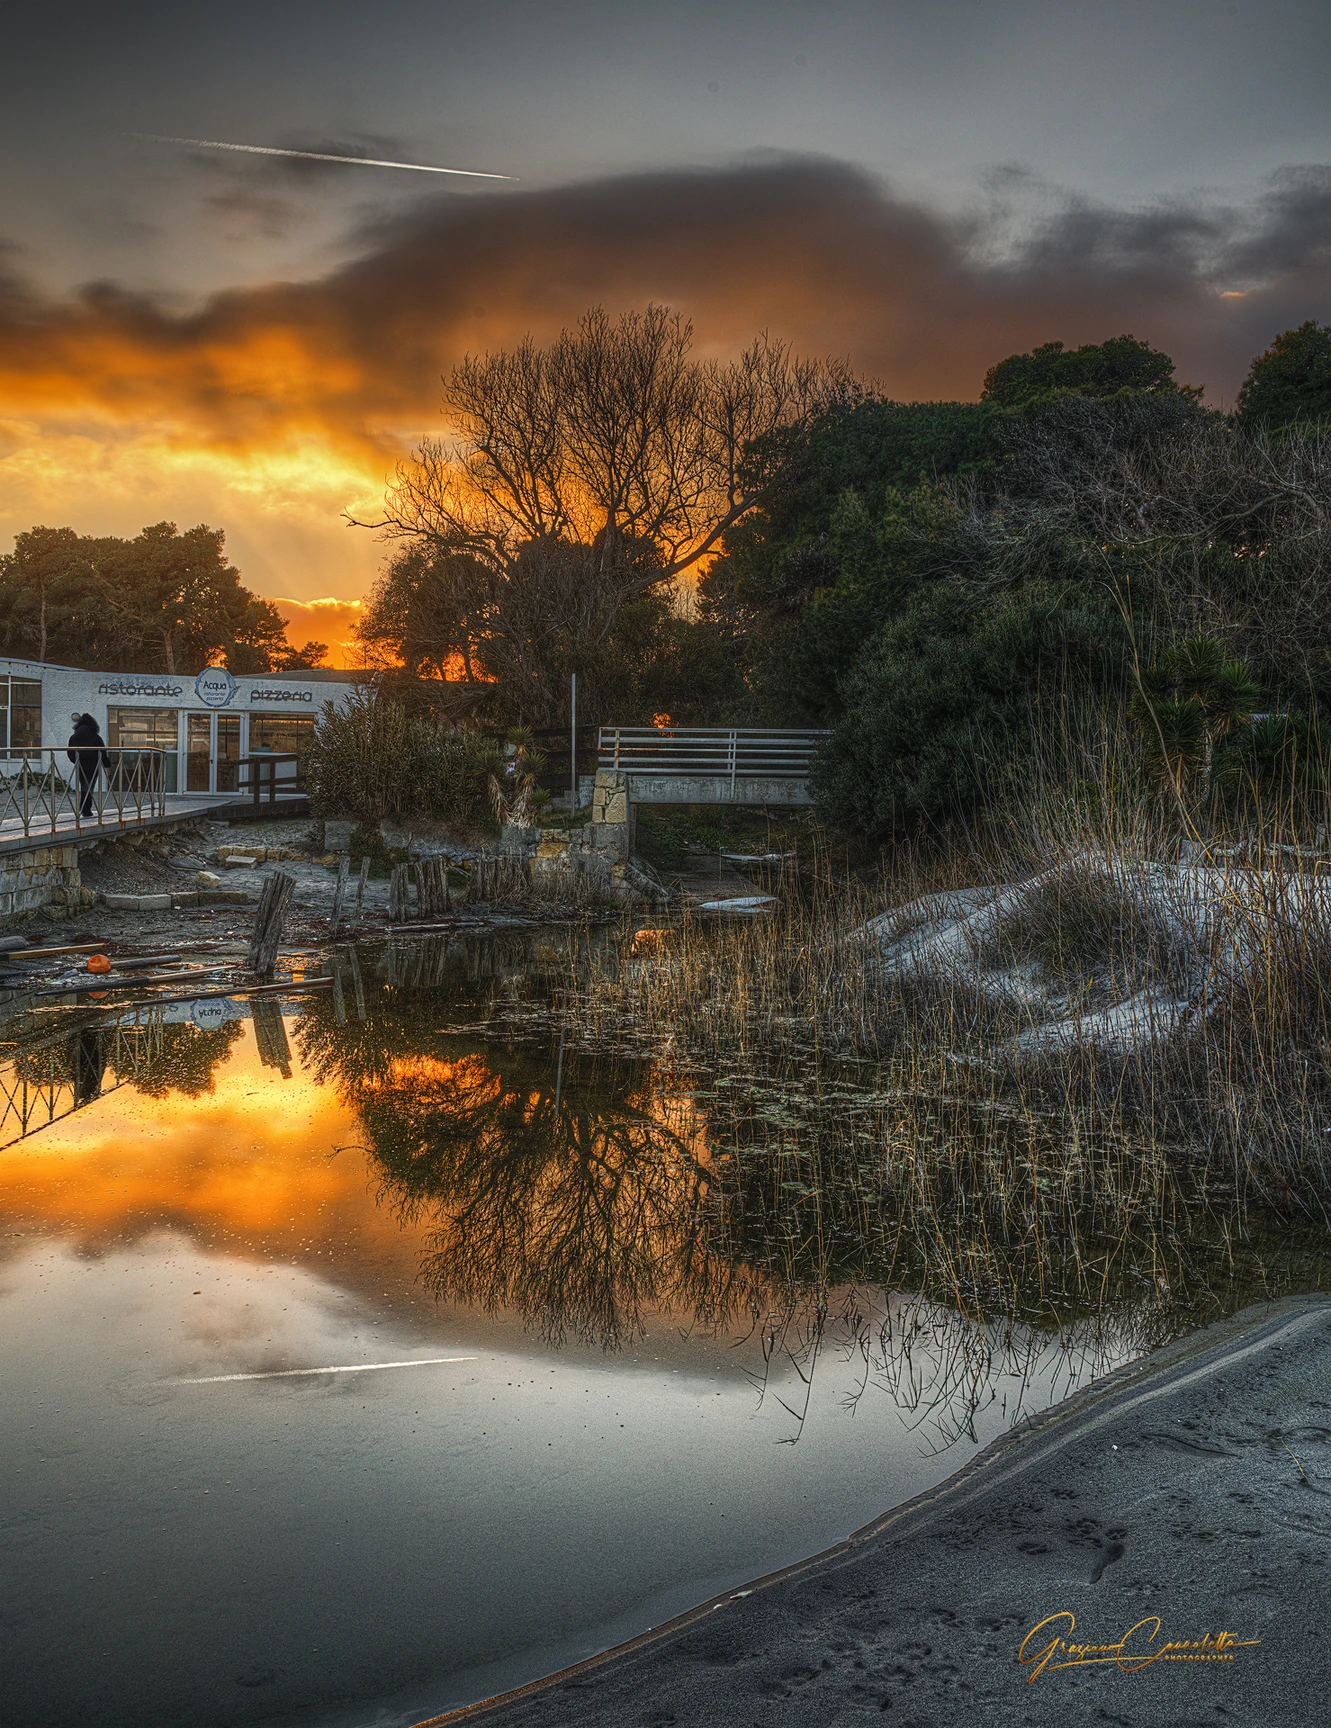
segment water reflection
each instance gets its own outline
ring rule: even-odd
[[[61,1015],[58,1030],[42,1029],[15,1040],[10,1056],[0,1064],[0,1146],[8,1145],[69,1116],[107,1093],[127,1084],[146,1096],[162,1098],[174,1093],[196,1098],[213,1090],[215,1070],[228,1056],[241,1028],[238,1020],[209,1031],[188,1023],[166,1023],[160,1010],[146,1009],[127,1015],[108,1025],[106,1018],[77,1011]]]
[[[761,1391],[775,1372],[796,1384],[790,1415],[802,1422],[819,1357],[832,1348],[855,1368],[854,1404],[873,1386],[934,1423],[934,1444],[974,1437],[974,1411],[1001,1380],[1024,1384],[1052,1354],[1070,1386],[1253,1300],[1323,1283],[1327,1257],[1321,1236],[1171,1186],[1125,1208],[1122,1194],[1048,1194],[1039,1151],[1001,1121],[938,1117],[934,1133],[972,1136],[987,1155],[1007,1154],[1007,1175],[977,1162],[971,1183],[924,1188],[890,1155],[894,1101],[825,1077],[666,1078],[641,1061],[607,1062],[540,1041],[509,1044],[456,1031],[458,1000],[482,1018],[500,1001],[539,1001],[546,982],[540,955],[528,942],[477,948],[440,942],[379,958],[373,1013],[362,1022],[329,998],[306,1006],[296,1031],[303,1062],[354,1107],[382,1182],[381,1196],[404,1222],[429,1228],[421,1275],[437,1296],[519,1316],[545,1340],[622,1348],[664,1310],[680,1325],[751,1336],[762,1350]]]
[[[164,1008],[30,1015],[0,1069],[10,1109],[0,1177],[4,1213],[0,1451],[10,1465],[0,1496],[12,1609],[0,1631],[9,1713],[40,1728],[86,1719],[115,1728],[280,1722],[322,1728],[423,1718],[547,1673],[828,1544],[942,1479],[988,1441],[1133,1353],[1255,1295],[1323,1280],[1321,1245],[1210,1197],[1050,1185],[1046,1150],[1012,1130],[1008,1155],[946,1186],[903,1141],[901,1101],[835,1074],[688,1074],[561,1049],[543,1022],[548,953],[529,938],[345,950],[334,988],[302,1001]],[[982,1133],[939,1102],[923,1138]]]
[[[493,933],[480,941],[439,938],[338,954],[335,989],[284,1007],[273,998],[209,1009],[238,1017],[202,1027],[150,1008],[108,1019],[82,1010],[61,1015],[61,1031],[23,1039],[1,1071],[9,1139],[86,1109],[122,1086],[151,1099],[204,1097],[234,1053],[248,1012],[259,1065],[288,1090],[332,1092],[368,1158],[378,1210],[412,1239],[421,1282],[440,1301],[518,1321],[546,1344],[623,1351],[663,1323],[748,1344],[759,1397],[777,1399],[801,1432],[815,1375],[832,1352],[850,1405],[876,1389],[930,1430],[930,1447],[974,1439],[976,1409],[999,1395],[1021,1408],[1023,1385],[1056,1374],[1067,1387],[1261,1296],[1324,1284],[1325,1248],[1319,1237],[1173,1188],[1108,1205],[1092,1185],[1050,1197],[1036,1148],[1014,1136],[1005,1176],[977,1164],[971,1181],[927,1185],[893,1149],[895,1101],[837,1076],[689,1076],[571,1051],[537,1027],[523,1043],[495,1037],[496,1008],[541,1005],[554,948],[525,934]],[[930,1136],[972,1134],[990,1156],[1008,1131],[1002,1123],[966,1124],[940,1107]]]

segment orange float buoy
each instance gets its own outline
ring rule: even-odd
[[[86,964],[87,972],[95,974],[105,974],[110,972],[112,967],[110,958],[103,954],[94,954],[89,957]]]

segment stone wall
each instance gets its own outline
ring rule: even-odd
[[[96,897],[82,886],[76,845],[33,848],[0,856],[0,923],[25,917],[44,909],[51,918],[74,917],[82,907],[93,903]]]
[[[0,929],[39,914],[53,921],[73,917],[96,902],[97,896],[82,884],[79,854],[125,846],[155,846],[186,831],[199,833],[198,818],[187,819],[90,841],[45,846],[37,844],[0,853]]]

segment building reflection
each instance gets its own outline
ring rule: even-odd
[[[0,1067],[0,1147],[11,1144],[60,1121],[126,1084],[147,1097],[163,1098],[173,1093],[196,1098],[212,1090],[217,1067],[226,1060],[242,1028],[237,1020],[215,1029],[165,1022],[160,1011],[148,1008],[113,1019],[77,1010],[63,1017],[58,1029],[22,1040]]]

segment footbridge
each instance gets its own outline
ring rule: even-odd
[[[828,732],[814,729],[640,728],[603,727],[599,730],[597,788],[605,804],[608,795],[621,794],[627,803],[721,805],[757,807],[806,805],[813,802],[807,785],[811,761]],[[626,815],[607,815],[604,820],[630,820]]]

